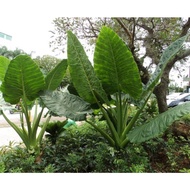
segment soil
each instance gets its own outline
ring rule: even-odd
[[[185,168],[190,170],[190,154],[188,157],[188,153],[186,153],[182,151],[181,150],[182,147],[187,145],[187,148],[190,144],[188,140],[190,137],[190,124],[181,121],[179,122],[175,122],[170,128],[169,133],[176,139],[173,147],[168,146],[168,142],[169,138],[166,133],[163,137],[165,144],[162,143],[158,145],[156,151],[153,152],[152,150],[147,150],[153,171],[159,173],[177,173],[181,170]],[[181,137],[185,137],[184,138],[186,141],[181,140]]]
[[[176,123],[175,121],[171,127],[173,135],[178,136],[176,137],[182,136],[187,139],[188,139],[189,136],[190,138],[190,124],[188,123],[186,123],[182,121],[177,121]]]

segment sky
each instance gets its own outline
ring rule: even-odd
[[[49,40],[50,36],[48,31],[50,27],[51,21],[50,19],[46,20],[39,19],[35,21],[33,20],[27,19],[27,22],[22,21],[24,22],[18,24],[12,25],[8,25],[5,23],[2,24],[1,20],[0,23],[1,21],[0,31],[12,36],[12,43],[14,46],[24,50],[28,52],[33,51],[40,54],[50,53],[49,42]],[[24,29],[23,27],[24,24]],[[29,24],[28,22],[29,20]]]
[[[27,15],[26,10],[19,9],[19,11],[15,10],[11,14],[7,12],[9,14],[5,14],[2,16],[0,16],[0,32],[2,32],[12,36],[12,39],[11,44],[15,47],[17,47],[24,50],[25,52],[29,53],[34,50],[34,54],[44,55],[45,54],[52,54],[52,52],[50,48],[49,47],[50,36],[49,29],[50,31],[53,27],[52,22],[54,18],[54,16],[49,16],[41,14],[35,14],[35,9],[32,14],[28,13]]]
[[[8,0],[0,2],[1,9],[0,12],[0,32],[2,32],[12,36],[12,42],[13,46],[24,50],[26,52],[31,54],[32,50],[34,55],[42,55],[46,54],[51,55],[55,55],[49,47],[50,38],[50,34],[49,30],[53,29],[52,22],[54,18],[61,16],[139,16],[160,16],[160,5],[163,13],[165,8],[167,10],[166,14],[163,14],[163,16],[172,16],[173,13],[170,14],[166,8],[167,4],[165,1],[165,6],[161,5],[163,0],[158,1],[161,3],[154,3],[154,5],[158,4],[156,11],[150,7],[152,1],[148,0],[141,1],[137,1],[139,5],[135,4],[136,1],[133,1],[133,5],[125,1],[117,0],[117,5],[111,1],[104,1],[96,0],[96,3],[91,3],[87,0],[69,0],[69,2],[62,0],[11,0]],[[126,6],[120,6],[119,2],[123,4]],[[146,11],[147,5],[149,3],[148,11]],[[134,10],[130,8],[128,7],[134,7]],[[170,5],[170,11],[172,8],[170,3]]]
[[[61,16],[61,17],[82,16],[120,16],[118,17],[127,16],[133,16],[137,17],[139,16],[146,17],[157,16],[161,17],[168,16],[182,16],[187,17],[189,13],[189,7],[187,1],[180,0],[181,5],[184,5],[181,8],[176,4],[162,0],[158,1],[154,1],[154,4],[152,4],[152,0],[134,1],[130,2],[126,1],[117,0],[117,5],[115,1],[101,0],[96,0],[96,2],[89,3],[89,0],[71,0],[67,1],[61,0],[8,0],[0,2],[0,32],[2,32],[12,36],[12,43],[13,47],[21,49],[28,53],[33,52],[32,56],[34,57],[40,55],[40,56],[47,55],[52,55],[61,58],[65,58],[67,55],[58,54],[60,55],[55,54],[49,46],[50,38],[51,35],[49,31],[53,30],[53,26],[52,22],[54,18]]]

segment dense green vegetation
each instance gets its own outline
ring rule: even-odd
[[[0,152],[0,171],[8,173],[39,173],[37,172],[44,173],[62,173],[66,172],[79,173],[85,173],[92,172],[98,173],[102,172],[111,173],[109,172],[118,173],[139,173],[176,172],[190,172],[190,157],[189,138],[185,138],[182,136],[175,136],[172,132],[168,132],[165,136],[161,136],[153,139],[141,144],[131,144],[125,149],[119,151],[108,145],[104,138],[87,123],[83,123],[79,126],[73,125],[66,129],[57,139],[56,143],[52,144],[51,138],[44,138],[41,155],[37,158],[26,151],[22,144],[11,144],[8,146],[1,147]],[[101,128],[106,130],[106,126],[104,120],[98,124]],[[184,120],[186,121],[190,121],[190,116]]]
[[[188,132],[182,133],[174,125],[182,118],[184,123],[188,124],[190,109],[189,103],[182,104],[163,113],[159,114],[153,91],[160,79],[166,65],[181,49],[188,36],[184,36],[176,40],[166,48],[161,57],[158,65],[155,71],[146,85],[142,85],[140,74],[132,54],[129,48],[115,32],[109,28],[104,26],[101,31],[97,40],[94,56],[94,65],[91,64],[81,44],[76,36],[70,31],[68,31],[68,58],[63,60],[59,63],[49,72],[44,75],[36,62],[29,55],[19,55],[11,60],[4,57],[0,57],[1,68],[0,77],[2,84],[0,87],[4,100],[11,104],[18,104],[21,106],[20,117],[20,125],[14,124],[6,115],[2,108],[0,112],[5,119],[21,138],[23,142],[22,145],[14,147],[5,147],[1,148],[0,167],[1,172],[105,172],[179,172],[188,171],[189,156],[188,145]],[[69,120],[61,122],[50,123],[51,116],[62,116],[83,123],[78,126],[73,121],[74,126],[68,126]],[[69,73],[71,83],[64,89],[59,88],[67,70]],[[48,108],[47,118],[45,122],[41,124],[41,119],[45,108]],[[31,107],[35,106],[35,113],[33,119],[31,119]],[[157,159],[159,155],[162,161],[161,165]],[[186,163],[181,163],[180,158],[185,159]],[[37,111],[39,104],[41,107],[40,112]],[[43,139],[45,132],[49,133]],[[36,130],[40,130],[39,134]],[[173,146],[175,150],[171,149]]]

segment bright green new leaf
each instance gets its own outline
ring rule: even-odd
[[[11,61],[7,58],[2,56],[0,56],[0,81],[3,81],[4,79],[5,74],[7,70],[8,66],[10,62]]]
[[[48,92],[44,93],[41,97],[44,103],[54,116],[55,115],[60,116],[64,116],[71,119],[76,121],[85,120],[86,116],[87,113],[91,112],[90,105],[90,104],[84,101],[84,100],[77,96],[69,93],[67,92],[56,91],[52,92]]]
[[[153,119],[149,122],[143,125],[138,127],[138,126],[133,129],[127,136],[131,142],[136,143],[140,143],[148,140],[152,138],[156,137],[160,135],[175,121],[179,119],[185,115],[190,113],[190,103],[185,103],[170,109],[167,111],[163,113],[158,115],[157,117]]]
[[[138,68],[136,62],[135,62],[132,54],[126,44],[122,40],[114,31],[107,27],[103,27],[98,37],[96,44],[94,56],[94,67],[96,74],[101,81],[103,87],[108,94],[113,94],[117,92],[122,91],[130,95],[134,98],[138,98],[142,91],[142,84]]]
[[[64,59],[46,76],[45,80],[46,84],[46,88],[44,89],[49,90],[55,90],[60,84],[66,72],[67,66],[67,61],[68,60]]]
[[[15,59],[11,60],[11,61],[7,70],[4,80],[2,84],[2,88],[3,96],[6,102],[8,102],[12,104],[15,104],[19,102],[21,98],[25,98],[31,101],[38,97],[39,92],[44,89],[45,85],[45,83],[43,75],[39,68],[33,60],[27,55],[20,55],[15,58]]]
[[[106,102],[107,101],[107,96],[101,85],[100,81],[99,80],[95,74],[93,67],[88,58],[81,44],[75,35],[70,31],[68,31],[68,46],[67,50],[68,56],[68,62],[70,73],[72,80],[73,83],[79,95],[86,101],[90,103],[95,103],[95,96],[94,92]]]

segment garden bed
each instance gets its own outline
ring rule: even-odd
[[[50,139],[45,138],[43,142],[43,146],[41,154],[37,159],[26,151],[21,144],[15,147],[5,146],[1,148],[1,159],[0,163],[5,167],[3,172],[36,173],[43,173],[47,172],[56,173],[107,173],[168,173],[174,172],[176,173],[183,172],[190,172],[190,155],[189,140],[181,136],[176,136],[169,132],[163,137],[158,137],[140,145],[129,144],[125,150],[116,150],[108,145],[106,141],[100,136],[100,134],[93,129],[87,124],[83,124],[80,126],[74,126],[67,129],[65,133],[63,133],[62,137],[58,138],[56,144],[52,145]]]

